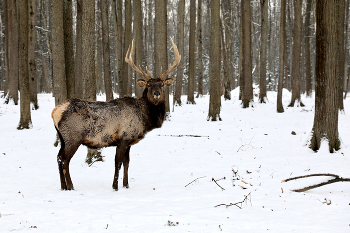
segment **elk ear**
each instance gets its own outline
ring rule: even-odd
[[[174,83],[175,79],[176,78],[167,78],[167,79],[163,81],[165,87],[166,86],[170,86]]]
[[[137,79],[136,81],[139,86],[142,87],[146,87],[147,86],[147,82],[145,80],[141,79]]]

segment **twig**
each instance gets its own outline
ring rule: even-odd
[[[302,178],[312,177],[317,176],[329,176],[334,177],[334,178],[324,182],[317,184],[309,186],[299,189],[292,190],[292,191],[297,192],[303,192],[316,188],[329,184],[331,184],[337,182],[350,182],[350,178],[344,178],[337,176],[339,175],[324,173],[322,174],[313,174],[302,176],[295,177],[286,179],[287,180],[282,180],[282,183],[285,182]]]
[[[212,182],[213,181],[223,190],[221,191],[226,190],[224,188],[220,186],[214,178],[212,178]]]
[[[243,200],[239,202],[227,204],[220,204],[213,207],[226,206],[226,208],[227,208],[234,205],[241,209],[242,209],[242,207],[243,203],[248,201],[248,196],[249,197],[251,196],[251,193],[250,193],[246,195],[245,195]],[[251,202],[251,198],[249,198],[249,199]]]
[[[195,135],[158,135],[156,136],[161,136],[176,137],[204,137],[209,138],[209,136]]]
[[[184,187],[186,187],[197,180],[203,178],[207,177],[205,176],[201,177],[199,177],[189,183]]]

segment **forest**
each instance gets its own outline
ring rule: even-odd
[[[350,225],[348,213],[349,204],[350,126],[346,111],[350,106],[348,91],[350,87],[349,52],[349,14],[350,0],[65,0],[1,0],[0,8],[0,231],[77,232],[217,232],[347,232]],[[96,151],[93,145],[86,148],[77,144],[69,167],[70,157],[62,163],[61,151],[70,146],[79,135],[72,133],[69,143],[65,144],[53,111],[62,109],[67,100],[106,106],[121,100],[134,100],[142,96],[148,86],[147,77],[166,77],[170,80],[168,85],[163,84],[165,105],[161,121],[162,126],[137,139],[125,149],[128,161],[117,162],[121,142]],[[73,124],[65,126],[67,132],[80,123],[76,118]],[[122,121],[131,122],[136,116],[127,115]],[[105,115],[91,115],[93,121]],[[122,165],[125,174],[116,175]],[[114,128],[112,121],[106,128]],[[61,136],[61,149],[57,146]]]

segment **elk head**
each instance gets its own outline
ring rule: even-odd
[[[148,101],[149,101],[155,105],[157,105],[162,102],[164,102],[164,86],[169,86],[173,84],[176,78],[165,78],[180,64],[181,57],[178,50],[171,37],[170,37],[173,47],[175,55],[175,59],[173,65],[168,68],[169,69],[162,74],[162,67],[159,77],[153,79],[146,66],[146,73],[141,69],[141,65],[138,69],[132,60],[133,48],[133,40],[131,48],[129,55],[129,49],[126,54],[125,61],[127,63],[139,74],[146,79],[137,79],[136,82],[140,87],[146,87]]]

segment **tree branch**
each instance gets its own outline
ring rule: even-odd
[[[205,176],[201,177],[199,177],[189,183],[184,187],[186,187],[197,180],[203,178],[207,177]]]
[[[339,175],[324,173],[322,174],[313,174],[302,176],[295,177],[286,179],[287,180],[282,180],[282,183],[285,182],[302,178],[312,177],[317,176],[329,176],[334,177],[334,178],[324,182],[317,184],[309,186],[299,189],[292,190],[292,191],[297,192],[303,192],[316,188],[329,184],[335,183],[338,182],[350,182],[350,178],[344,178],[337,176]]]
[[[251,201],[251,193],[250,193],[246,195],[245,195],[243,200],[239,202],[227,204],[220,204],[213,207],[226,206],[226,208],[227,208],[234,205],[241,209],[242,209],[242,207],[243,203],[249,201],[247,200]]]
[[[226,190],[224,188],[220,186],[214,178],[212,178],[212,182],[213,181],[223,190],[221,191]],[[225,179],[225,178],[226,177],[222,178]],[[221,180],[220,178],[219,180]]]

